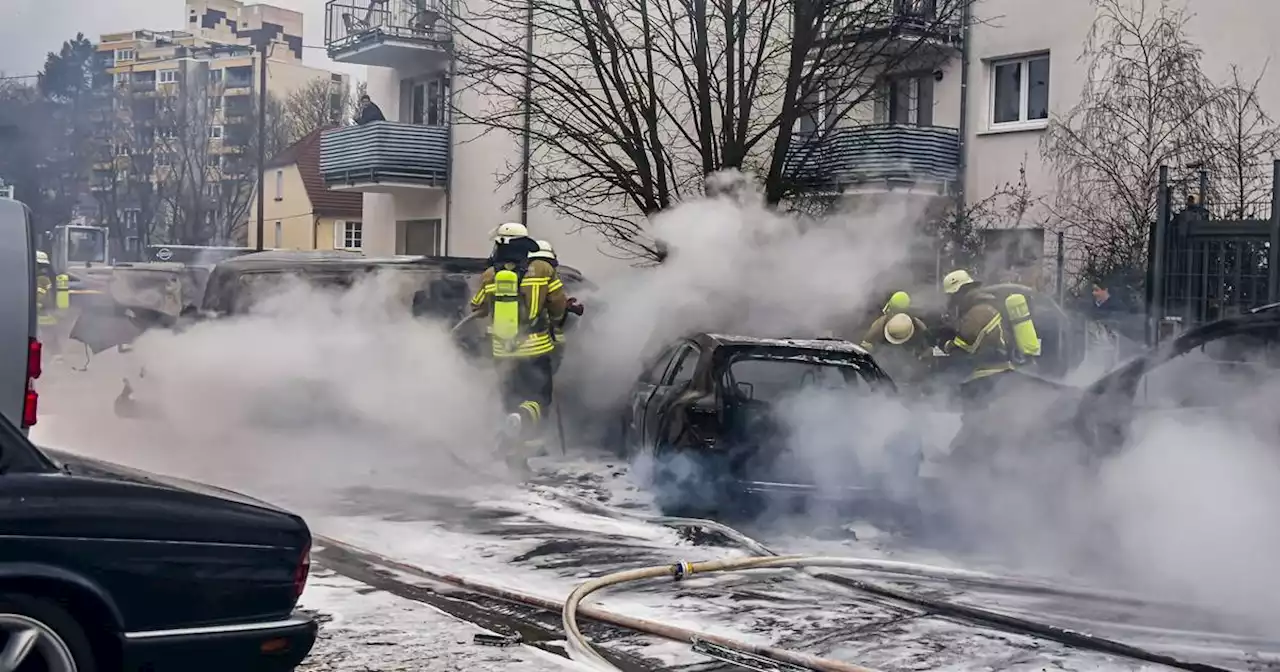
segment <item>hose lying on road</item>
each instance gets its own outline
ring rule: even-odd
[[[703,633],[660,622],[619,614],[596,607],[575,605],[573,622],[578,638],[583,638],[576,621],[578,615],[597,621],[640,633],[689,644],[698,641],[710,642],[727,648],[751,653],[821,672],[875,672],[867,668],[767,646],[755,645],[712,634]],[[363,548],[317,535],[316,539],[320,544],[346,549],[377,558],[380,565],[420,578],[456,586],[493,598],[563,614],[567,603],[560,600],[552,600],[528,593],[498,586],[461,575],[435,570],[430,570],[393,560]],[[587,644],[590,651],[596,666],[612,671],[618,669]],[[741,558],[734,561],[772,561],[776,558]],[[671,567],[662,567],[654,576],[672,573]],[[568,636],[572,646],[573,636]]]
[[[1036,594],[1105,601],[1138,606],[1160,606],[1172,609],[1190,609],[1188,605],[1160,602],[1125,594],[1054,585],[1021,579],[1013,579],[985,572],[942,567],[928,564],[866,558],[856,560],[860,566],[848,566],[843,568],[862,571],[903,575],[947,582],[961,582],[974,586]],[[648,515],[607,506],[585,498],[551,489],[540,489],[545,496],[565,502],[581,510],[616,519],[628,519],[676,528],[701,528],[720,534],[744,549],[758,556],[776,556],[781,555],[762,543],[733,528],[713,520],[705,519]],[[825,581],[826,577],[811,574],[807,574]],[[848,587],[842,580],[839,585]]]
[[[577,587],[563,604],[562,617],[570,658],[578,662],[587,663],[606,671],[613,672],[618,669],[594,649],[578,627],[577,618],[579,612],[586,614],[588,608],[581,605],[583,600],[596,591],[630,582],[672,576],[680,579],[691,574],[766,568],[798,567],[807,560],[799,556],[737,558],[643,568],[615,573],[586,582]],[[708,635],[696,635],[698,639],[734,649],[760,655],[781,662],[823,672],[874,672],[869,668],[843,662],[818,658],[812,655],[740,643],[720,637]],[[694,643],[692,638],[679,637],[683,642]],[[818,559],[808,558],[809,563]]]
[[[576,614],[584,609],[580,604],[585,597],[601,589],[639,580],[671,575],[681,578],[690,574],[772,568],[806,569],[818,567],[897,572],[941,578],[972,580],[976,578],[991,579],[993,575],[904,563],[853,558],[810,556],[780,556],[760,543],[727,526],[710,520],[651,517],[618,511],[619,517],[641,519],[648,518],[652,522],[683,521],[669,524],[691,524],[724,533],[731,538],[747,540],[750,546],[763,552],[760,557],[668,565],[624,571],[598,578],[580,585],[563,605],[562,616],[572,658],[611,671],[617,670],[595,651],[576,625]],[[986,626],[1043,638],[1069,646],[1195,672],[1230,672],[1224,668],[1187,661],[1085,633],[1015,617],[998,612],[930,598],[845,576],[829,574],[813,574],[816,578],[869,594],[923,608],[932,613]],[[570,495],[556,494],[561,498],[599,509],[612,510],[607,507]],[[1095,593],[1095,597],[1110,599],[1105,593]],[[793,660],[776,659],[806,666]]]

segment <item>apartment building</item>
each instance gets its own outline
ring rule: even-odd
[[[1023,164],[1031,196],[1050,196],[1056,187],[1054,175],[1040,156],[1040,142],[1051,115],[1067,112],[1078,99],[1088,66],[1079,57],[1097,11],[1091,1],[976,0],[967,12],[953,10],[963,0],[880,0],[884,5],[884,26],[860,31],[857,39],[881,41],[886,50],[911,49],[911,55],[877,76],[878,100],[836,120],[824,117],[825,105],[797,124],[794,169],[821,176],[809,188],[842,199],[872,199],[885,194],[918,196],[931,205],[951,202],[958,195],[972,205],[1019,178]],[[326,44],[334,60],[369,66],[369,92],[392,123],[340,129],[325,136],[321,170],[330,187],[364,193],[364,245],[380,253],[483,254],[489,247],[484,235],[494,223],[511,217],[503,208],[511,193],[494,187],[494,175],[508,161],[518,160],[518,143],[499,137],[474,138],[470,129],[450,123],[449,106],[480,105],[465,92],[450,98],[450,36],[427,0],[329,0],[326,6]],[[1264,33],[1271,19],[1280,18],[1280,4],[1269,0],[1190,0],[1191,34],[1204,48],[1209,76],[1220,80],[1233,62],[1253,77],[1280,49]],[[600,243],[587,235],[566,235],[567,227],[550,213],[534,211],[530,225],[590,270],[611,265],[595,252]],[[1042,230],[996,231],[990,237],[1036,267],[1053,245]],[[1263,105],[1274,110],[1280,101],[1280,78],[1264,79]],[[805,147],[819,131],[824,137],[820,151]],[[1032,212],[1026,221],[1043,219]]]
[[[471,92],[452,93],[452,36],[431,0],[332,0],[326,3],[326,45],[332,60],[368,67],[368,93],[383,111],[388,123],[346,127],[326,133],[322,146],[321,169],[329,188],[364,194],[362,229],[358,236],[365,251],[374,254],[441,254],[485,257],[491,249],[490,230],[503,221],[521,220],[520,212],[505,207],[517,193],[514,185],[498,186],[498,174],[507,164],[520,162],[519,141],[452,122],[453,107],[484,104]],[[621,263],[598,253],[601,243],[593,234],[570,235],[573,226],[548,209],[531,206],[527,222],[537,237],[552,240],[564,258],[591,275]]]
[[[164,31],[139,30],[101,35],[97,47],[104,102],[99,121],[101,150],[97,157],[91,189],[101,205],[100,221],[116,223],[123,235],[118,253],[128,256],[145,247],[144,232],[162,238],[177,235],[158,220],[199,216],[237,220],[212,227],[210,236],[220,240],[188,242],[244,243],[252,195],[219,193],[221,183],[249,184],[247,176],[257,170],[254,152],[259,75],[263,64],[257,47],[266,41],[266,92],[278,101],[320,78],[332,86],[332,118],[336,122],[345,111],[340,109],[350,85],[348,76],[302,64],[302,14],[270,5],[245,5],[235,0],[189,0],[186,5],[188,29]],[[178,189],[208,189],[209,204],[194,203],[181,214],[165,211],[159,183],[174,181],[178,163],[209,174],[180,178],[191,183]],[[187,157],[177,157],[162,145],[185,145]],[[191,137],[209,144],[196,150],[198,160],[191,158]],[[174,115],[181,110],[181,123],[166,118]]]
[[[1051,117],[1068,113],[1080,100],[1090,64],[1080,57],[1098,14],[1093,2],[1054,2],[1050,0],[977,0],[953,29],[927,20],[942,0],[893,0],[894,40],[923,41],[913,62],[883,76],[885,91],[874,112],[835,120],[836,131],[816,158],[822,174],[835,179],[814,187],[859,199],[871,194],[910,191],[927,195],[959,194],[969,205],[985,199],[1005,185],[1018,182],[1023,165],[1031,199],[1050,199],[1058,187],[1053,168],[1041,155],[1041,143]],[[1269,0],[1175,0],[1171,6],[1189,9],[1188,37],[1202,48],[1204,73],[1216,82],[1226,82],[1232,65],[1239,65],[1248,81],[1263,75],[1280,55],[1280,45],[1268,37],[1268,27],[1280,18],[1280,4]],[[1043,256],[1056,254],[1056,241],[1045,240],[1044,231],[1024,226],[1050,217],[1044,200],[1027,213],[1022,231],[996,230],[988,237],[1006,250],[1016,246],[1018,256],[1041,255],[1024,262],[1041,268]],[[1280,77],[1268,75],[1262,78],[1258,102],[1274,115],[1280,108]],[[1144,3],[1149,20],[1158,10],[1159,3],[1149,0]],[[914,32],[912,25],[930,25],[930,34]],[[1134,10],[1144,7],[1143,0],[1126,0]],[[825,120],[817,119],[801,124],[811,129]]]

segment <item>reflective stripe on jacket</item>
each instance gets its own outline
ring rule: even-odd
[[[974,380],[1014,369],[1010,356],[1002,314],[994,305],[994,297],[984,294],[975,294],[967,299],[957,327],[957,333],[950,344],[969,355],[974,369],[967,380]]]
[[[520,282],[521,298],[528,311],[525,317],[528,321],[524,337],[514,351],[507,351],[497,340],[493,339],[493,356],[498,357],[532,357],[550,354],[556,348],[551,333],[552,325],[562,325],[565,319],[567,299],[562,282],[555,268],[543,260],[531,260]],[[496,285],[495,281],[496,269],[491,267],[482,275],[480,286],[471,301],[472,311],[479,317],[485,317],[491,314]]]

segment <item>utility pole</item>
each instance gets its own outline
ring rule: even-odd
[[[258,90],[258,98],[259,112],[257,122],[257,165],[256,250],[260,251],[264,250],[265,183],[266,143],[267,89],[267,59],[269,47],[268,33],[264,27],[259,35],[258,42],[259,65]]]
[[[531,147],[532,86],[533,54],[534,9],[533,0],[526,0],[526,24],[525,45],[526,67],[524,87],[523,131],[521,201],[521,224],[528,227],[530,179]]]

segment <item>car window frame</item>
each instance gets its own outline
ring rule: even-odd
[[[677,343],[663,348],[642,371],[638,379],[642,383],[656,386],[661,384],[675,357],[679,355],[683,344]]]
[[[681,344],[680,350],[664,374],[662,381],[662,387],[673,387],[679,385],[686,385],[693,382],[696,377],[698,367],[701,362],[702,348],[689,340]],[[681,370],[683,365],[690,355],[695,356],[688,381],[677,382],[675,376]]]

